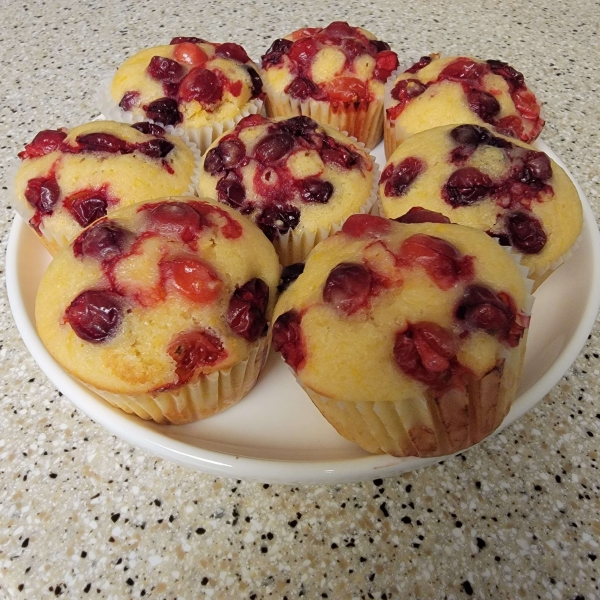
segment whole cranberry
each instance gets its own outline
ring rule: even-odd
[[[78,152],[105,152],[114,154],[119,153],[124,154],[129,153],[133,150],[126,141],[111,134],[103,133],[90,133],[77,136],[76,141],[78,145]]]
[[[544,152],[529,151],[526,155],[524,161],[527,172],[527,179],[532,180],[544,181],[552,178],[552,169],[551,162],[548,156]]]
[[[236,137],[232,137],[223,140],[219,143],[218,148],[220,155],[223,168],[228,169],[232,169],[238,166],[246,156],[246,148],[242,140]]]
[[[405,102],[419,96],[425,92],[428,87],[417,79],[402,79],[391,89],[391,96],[392,98],[401,102]]]
[[[265,207],[256,219],[256,223],[270,240],[275,239],[279,234],[283,234],[294,228],[298,225],[300,218],[300,213],[298,209],[293,206],[280,203]]]
[[[79,338],[92,343],[101,343],[114,335],[122,320],[124,299],[117,293],[106,290],[86,290],[78,295],[65,310],[65,319]]]
[[[398,222],[407,224],[410,223],[423,223],[427,222],[436,223],[451,223],[450,219],[441,213],[416,206],[411,208],[408,212],[394,220]]]
[[[470,285],[465,291],[456,311],[456,315],[459,320],[465,321],[468,326],[474,329],[480,329],[501,339],[505,339],[509,333],[515,318],[514,312],[497,294],[487,287],[480,285]]]
[[[279,293],[281,293],[287,289],[303,272],[305,267],[304,263],[299,262],[283,267],[281,274],[280,281],[277,288]]]
[[[328,275],[322,293],[324,302],[331,305],[337,310],[347,315],[351,315],[367,305],[374,283],[373,273],[369,269],[360,263],[339,263]]]
[[[277,132],[265,136],[257,145],[254,151],[254,158],[264,164],[271,164],[276,162],[285,156],[295,145],[295,141],[294,137],[287,133],[283,132]]]
[[[278,125],[281,130],[286,132],[295,137],[307,136],[315,132],[318,126],[317,122],[311,118],[306,116],[297,116],[278,122]]]
[[[146,121],[144,121],[131,125],[131,127],[145,134],[150,135],[161,137],[165,135],[165,129],[157,124]]]
[[[311,63],[314,57],[320,49],[321,45],[315,38],[307,37],[295,41],[288,52],[289,59],[301,68],[307,68]]]
[[[51,214],[55,205],[56,205],[60,198],[61,191],[54,175],[47,177],[41,177],[30,179],[27,183],[24,194],[27,201],[35,208],[42,213],[47,214]]]
[[[354,37],[357,33],[355,28],[351,26],[346,22],[340,21],[334,21],[324,28],[323,33],[325,35],[330,39],[339,39],[347,37]]]
[[[66,131],[58,130],[44,130],[39,132],[29,144],[27,144],[24,150],[18,154],[20,159],[39,157],[44,156],[58,149],[67,135]]]
[[[152,158],[164,158],[172,151],[175,145],[165,139],[153,139],[138,145],[138,150],[143,154]]]
[[[73,244],[73,252],[75,257],[88,257],[102,262],[110,260],[118,256],[122,255],[126,247],[133,236],[131,232],[125,229],[115,222],[108,220],[103,220],[84,230],[76,239]]]
[[[216,188],[219,200],[224,203],[235,208],[238,208],[242,206],[246,198],[246,192],[245,188],[235,173],[231,172],[225,177],[220,179],[217,183]]]
[[[319,90],[318,86],[308,79],[303,77],[297,77],[288,84],[284,90],[285,93],[300,100],[305,100],[310,97],[314,97],[318,94]]]
[[[467,92],[467,101],[471,110],[481,118],[485,123],[492,123],[494,118],[500,111],[500,103],[490,94],[481,90],[476,89],[472,89]]]
[[[147,212],[148,218],[148,227],[151,231],[155,231],[169,238],[181,239],[185,243],[193,243],[197,238],[204,225],[203,221],[200,215],[193,207],[186,203],[177,201],[167,201],[155,204],[144,205],[142,209]]]
[[[450,135],[453,140],[462,145],[469,146],[477,146],[481,144],[487,144],[493,135],[485,128],[477,125],[465,124],[464,125],[460,125],[454,128],[450,131]]]
[[[487,70],[487,66],[483,64],[466,57],[459,57],[445,67],[439,75],[439,79],[443,80],[444,79],[463,82],[478,83],[485,74]]]
[[[262,67],[267,69],[269,65],[275,65],[281,62],[283,55],[287,54],[293,43],[292,41],[284,39],[276,39],[261,59]]]
[[[350,169],[359,166],[361,163],[360,156],[349,148],[337,143],[333,138],[326,136],[323,140],[323,146],[320,152],[322,160],[329,165],[335,165],[341,169]]]
[[[342,231],[352,237],[371,237],[376,238],[389,232],[391,228],[391,221],[382,217],[366,214],[357,214],[349,216],[342,227]]]
[[[210,105],[220,101],[223,95],[223,86],[218,76],[213,72],[207,69],[200,67],[196,67],[189,72],[182,81],[179,88],[179,98],[185,102],[190,102],[194,100],[204,105]]]
[[[531,214],[527,214],[523,212],[518,212],[509,215],[507,218],[507,227],[510,239],[511,245],[519,251],[526,254],[536,254],[542,251],[547,242],[547,236],[539,220]]]
[[[250,61],[250,60],[245,50],[241,45],[233,43],[223,43],[218,46],[215,53],[217,56],[230,59],[237,61],[241,63],[246,63]]]
[[[131,110],[138,105],[140,97],[139,92],[135,91],[129,91],[124,94],[119,103],[119,107],[124,110],[127,111]]]
[[[384,190],[385,195],[389,197],[399,197],[405,195],[413,182],[426,168],[424,161],[416,157],[408,157],[394,167],[391,174],[385,183]]]
[[[105,190],[102,188],[98,190],[89,189],[77,192],[64,199],[64,206],[77,222],[80,226],[85,227],[107,214],[108,200]]]
[[[211,149],[206,153],[203,164],[203,167],[206,172],[212,175],[215,175],[225,170],[225,168],[219,148],[217,147]]]
[[[173,99],[164,97],[153,101],[144,107],[147,117],[164,125],[175,125],[181,121],[183,117],[179,111],[177,102]]]
[[[324,181],[317,178],[309,178],[301,181],[300,184],[300,197],[306,202],[324,204],[328,202],[332,195],[335,187],[328,181]]]
[[[156,80],[163,82],[177,83],[182,79],[185,74],[185,68],[177,62],[171,59],[160,56],[153,56],[147,68],[147,71],[150,77]]]
[[[266,334],[267,328],[266,312],[269,298],[269,287],[261,278],[254,278],[235,290],[230,300],[226,316],[228,327],[238,335],[250,342],[254,342],[260,337]]]
[[[462,206],[468,206],[480,200],[493,192],[494,186],[490,177],[473,167],[465,167],[457,170],[451,175],[442,190],[442,195],[445,201],[452,205],[455,208]]]
[[[297,312],[292,310],[284,313],[279,316],[273,325],[272,340],[274,349],[282,354],[282,356],[287,364],[297,371],[301,368],[305,360],[305,350],[301,327],[301,317]]]

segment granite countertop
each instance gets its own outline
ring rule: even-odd
[[[111,435],[63,397],[36,365],[24,345],[11,318],[4,285],[0,291],[2,337],[0,341],[0,598],[241,598],[493,598],[600,599],[600,479],[598,474],[600,333],[597,324],[578,358],[563,378],[536,407],[504,431],[472,449],[436,465],[399,476],[353,484],[319,485],[269,485],[206,475],[156,457]],[[0,106],[2,188],[0,273],[4,282],[6,242],[13,217],[6,168],[39,129],[76,125],[97,116],[92,97],[98,82],[138,49],[166,42],[174,35],[198,35],[216,41],[236,41],[258,58],[275,38],[295,29],[342,19],[371,30],[400,53],[458,53],[507,61],[521,71],[544,105],[547,124],[542,135],[580,183],[597,217],[600,213],[598,183],[600,176],[600,42],[600,5],[592,0],[517,3],[414,0],[410,5],[384,0],[368,3],[349,0],[340,11],[333,2],[305,0],[267,5],[244,0],[202,4],[188,1],[42,2],[5,5],[0,43],[3,59],[0,68],[5,97]]]

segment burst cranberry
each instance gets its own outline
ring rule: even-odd
[[[342,227],[343,232],[353,237],[378,237],[389,232],[391,225],[391,221],[381,217],[365,214],[357,214],[349,216]]]
[[[348,148],[336,143],[334,139],[326,136],[323,140],[323,146],[321,150],[321,157],[324,162],[329,165],[335,165],[342,169],[348,169],[358,165],[360,161],[360,156]]]
[[[500,104],[491,94],[477,89],[472,89],[467,92],[467,101],[471,110],[481,118],[484,122],[491,123],[493,119],[500,111]]]
[[[119,103],[119,107],[124,110],[127,111],[131,110],[139,104],[140,94],[136,91],[129,91],[124,94]]]
[[[285,93],[300,100],[305,100],[310,97],[314,97],[319,93],[319,87],[309,80],[303,77],[296,77],[284,90]]]
[[[211,303],[217,299],[221,291],[223,285],[219,277],[209,265],[197,258],[178,258],[172,260],[164,261],[160,263],[161,274],[171,285],[188,299],[199,304],[206,304]]]
[[[168,354],[176,363],[177,384],[182,385],[191,380],[195,372],[203,367],[212,367],[226,358],[228,354],[219,338],[213,333],[207,330],[195,330],[178,334],[168,347]]]
[[[150,61],[147,70],[149,76],[158,81],[174,83],[179,82],[183,77],[185,73],[185,70],[183,66],[177,62],[171,59],[159,56],[154,56]]]
[[[367,305],[374,281],[372,271],[361,264],[351,263],[339,263],[329,274],[323,287],[323,300],[340,312],[350,315]]]
[[[532,215],[521,212],[512,214],[507,217],[507,224],[511,245],[521,252],[527,254],[535,254],[541,252],[547,241],[547,236],[539,220]]]
[[[225,170],[225,168],[220,151],[218,147],[210,149],[205,156],[203,166],[204,170],[211,175],[215,175]]]
[[[419,96],[427,89],[425,84],[416,79],[405,79],[399,81],[394,87],[391,92],[391,97],[394,99],[402,102]]]
[[[314,203],[319,203],[323,204],[327,203],[333,194],[334,188],[332,184],[328,181],[324,181],[317,178],[309,178],[301,181],[300,184],[300,193],[301,197],[305,202]]]
[[[73,252],[76,257],[87,257],[95,259],[99,261],[107,261],[121,255],[133,234],[116,223],[108,220],[104,220],[83,231],[76,239],[73,244]]]
[[[294,147],[295,143],[294,137],[287,133],[283,132],[277,132],[266,136],[259,142],[254,151],[254,157],[259,161],[266,164],[270,164],[274,163],[283,157]]]
[[[170,40],[169,45],[174,45],[186,43],[191,43],[195,44],[200,43],[206,43],[206,40],[198,37],[188,36],[189,37],[182,36],[178,36],[180,37],[175,37]]]
[[[60,195],[60,188],[54,175],[47,177],[41,177],[30,179],[27,183],[24,194],[27,201],[40,212],[46,214],[51,214],[55,205],[59,201]]]
[[[183,117],[179,111],[177,102],[171,98],[160,98],[150,103],[145,107],[145,111],[148,118],[163,124],[164,125],[175,125],[181,121]]]
[[[154,158],[164,158],[173,150],[174,144],[164,139],[153,139],[138,145],[138,150],[145,155]]]
[[[511,96],[516,108],[524,119],[534,120],[538,119],[540,112],[540,107],[534,95],[530,90],[525,88],[514,91]]]
[[[257,224],[269,239],[272,240],[279,234],[284,234],[298,225],[300,218],[300,213],[298,209],[291,205],[279,204],[275,204],[264,209],[256,220]]]
[[[435,223],[451,223],[450,219],[441,213],[429,210],[422,207],[412,207],[408,212],[394,220],[398,222],[407,224],[414,223],[424,223],[428,222]]]
[[[230,59],[243,63],[249,62],[250,60],[245,50],[241,45],[234,43],[223,43],[218,46],[216,50],[216,54],[217,56]]]
[[[235,208],[241,207],[246,198],[246,191],[244,186],[239,180],[237,175],[232,172],[225,177],[220,179],[217,183],[216,188],[219,200],[224,203]]]
[[[283,292],[303,273],[305,265],[301,263],[294,263],[283,268],[281,274],[280,281],[277,289],[279,293]]]
[[[130,153],[131,149],[126,141],[111,134],[103,133],[91,133],[77,136],[76,141],[79,147],[78,152],[93,152],[122,153]]]
[[[32,141],[32,142],[26,145],[24,150],[18,154],[20,159],[40,157],[48,154],[58,149],[63,141],[66,137],[67,133],[61,130],[43,130],[36,135]]]
[[[235,290],[230,300],[226,317],[227,323],[231,330],[249,342],[253,342],[266,333],[267,327],[266,313],[269,296],[269,287],[261,278],[254,278]]]
[[[409,264],[416,263],[423,267],[429,276],[440,289],[446,290],[451,288],[461,279],[471,278],[472,274],[472,260],[468,257],[463,257],[453,245],[439,238],[423,234],[415,234],[406,239],[401,245],[401,255]]]
[[[524,160],[526,172],[525,178],[520,180],[527,182],[533,180],[542,181],[552,178],[552,171],[551,162],[548,156],[544,152],[529,151],[526,155]]]
[[[473,285],[466,289],[456,311],[457,318],[466,322],[469,327],[482,330],[501,339],[505,339],[511,329],[515,315],[509,306],[494,292],[485,286]]]
[[[352,77],[338,77],[325,83],[323,87],[330,100],[346,103],[355,102],[360,102],[368,99],[370,94],[367,84],[358,78]]]
[[[362,42],[357,39],[348,38],[348,39],[343,40],[341,48],[344,53],[346,57],[348,62],[351,63],[357,57],[367,53],[366,47]]]
[[[519,88],[524,85],[524,78],[522,74],[510,66],[508,64],[498,60],[488,60],[487,63],[490,67],[492,72],[503,77],[508,84],[511,90]]]
[[[179,97],[185,102],[197,101],[204,105],[208,105],[213,104],[221,100],[223,95],[223,86],[217,75],[211,71],[202,67],[198,67],[191,70],[181,82],[179,90]]]
[[[251,97],[254,98],[258,97],[262,93],[263,85],[262,80],[256,70],[250,66],[246,66],[247,70],[251,80]]]
[[[262,67],[266,68],[270,65],[275,65],[280,63],[283,55],[287,53],[292,46],[293,42],[285,39],[276,39],[267,51],[262,57]]]
[[[175,46],[174,53],[174,58],[180,62],[194,67],[203,66],[209,58],[204,51],[196,44],[191,42],[184,42]],[[179,82],[179,79],[175,80]]]
[[[316,39],[309,37],[308,37],[297,40],[291,47],[288,53],[289,59],[301,67],[304,68],[308,67],[319,50],[320,46],[319,42]]]
[[[398,68],[398,59],[396,53],[390,50],[380,52],[376,57],[376,64],[373,75],[377,80],[384,82],[388,79],[392,72]]]
[[[107,214],[108,198],[105,190],[103,188],[98,190],[83,190],[75,193],[64,199],[64,206],[77,222],[80,226],[85,227]]]
[[[414,181],[426,167],[425,163],[421,159],[414,157],[407,157],[400,163],[393,168],[393,171],[385,183],[384,192],[386,196],[403,196]]]
[[[391,48],[389,44],[383,41],[377,40],[369,40],[369,45],[373,48],[372,52],[375,54],[388,50],[392,49]]]
[[[440,79],[445,79],[471,83],[478,83],[485,74],[487,70],[487,66],[485,64],[479,63],[465,57],[459,57],[443,69],[439,76]]]
[[[228,239],[238,239],[243,233],[243,229],[241,224],[236,220],[225,210],[220,207],[207,202],[199,201],[192,201],[191,204],[196,212],[200,215],[201,219],[206,222],[212,227],[219,228],[222,235]]]
[[[509,115],[496,121],[494,125],[495,129],[506,136],[520,139],[526,142],[527,136],[525,135],[523,123],[521,119],[515,115]]]
[[[443,199],[456,208],[462,206],[467,206],[476,202],[492,192],[494,187],[491,178],[474,167],[465,167],[455,171],[449,178],[442,190]]]
[[[67,308],[65,312],[65,319],[79,338],[92,343],[101,343],[114,335],[122,320],[123,298],[118,294],[110,291],[100,290],[87,290],[78,295]]]
[[[272,338],[273,346],[275,350],[281,353],[284,360],[289,365],[297,372],[303,366],[305,359],[305,351],[301,328],[301,317],[297,312],[292,310],[280,315],[273,325]]]
[[[131,127],[145,134],[160,137],[164,136],[166,132],[164,128],[154,123],[144,121],[131,125]]]
[[[420,60],[415,63],[409,68],[404,72],[414,74],[423,68],[431,63],[432,58],[428,56],[422,56]]]
[[[202,218],[194,208],[183,202],[172,201],[153,205],[145,205],[144,210],[148,211],[149,229],[157,232],[169,238],[179,238],[185,243],[193,243],[197,238],[203,226]]]
[[[352,37],[356,35],[356,29],[348,24],[347,22],[339,21],[334,21],[324,28],[323,34],[330,39],[338,39],[348,37]]]
[[[307,136],[312,133],[314,133],[318,125],[316,121],[306,116],[296,116],[277,123],[280,129],[294,136],[294,137]]]

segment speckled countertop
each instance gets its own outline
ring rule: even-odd
[[[577,360],[559,384],[528,415],[478,447],[435,466],[401,476],[355,484],[290,486],[253,483],[206,475],[166,462],[112,436],[63,398],[31,359],[14,326],[3,285],[0,291],[0,378],[0,598],[285,598],[513,598],[600,599],[600,480],[598,469],[600,426],[600,330],[596,326]],[[351,0],[344,3],[305,0],[267,5],[247,0],[222,0],[217,3],[162,0],[99,2],[41,1],[12,4],[3,1],[0,75],[4,92],[0,108],[2,188],[0,220],[2,282],[7,237],[13,216],[4,175],[8,163],[39,129],[83,123],[97,115],[92,100],[96,83],[136,50],[168,41],[173,35],[199,35],[213,40],[242,42],[252,56],[260,56],[275,38],[298,27],[343,19],[377,33],[398,51],[460,53],[505,60],[520,69],[545,105],[545,141],[560,155],[584,190],[596,214],[600,215],[598,184],[600,177],[600,39],[600,5],[594,0],[514,2],[415,1],[409,4],[382,0],[371,3]]]

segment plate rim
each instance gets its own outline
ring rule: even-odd
[[[90,404],[79,399],[82,393],[88,397],[91,392],[66,373],[50,355],[38,337],[34,324],[29,320],[21,300],[18,268],[18,250],[21,238],[29,226],[16,213],[9,234],[6,255],[6,286],[10,308],[19,334],[36,363],[55,386],[82,412],[113,435],[156,456],[207,474],[265,483],[298,484],[325,484],[357,482],[400,474],[445,460],[453,455],[427,458],[410,457],[398,458],[387,455],[369,455],[362,457],[301,461],[284,459],[247,457],[193,446],[155,430],[146,423],[113,407],[98,397],[98,401]],[[600,307],[600,276],[591,280],[590,292],[576,330],[553,363],[532,386],[515,401],[501,425],[492,435],[497,434],[533,408],[561,379],[580,353],[595,323]],[[598,265],[600,258],[600,235],[592,208],[578,183],[557,155],[543,141],[538,140],[535,145],[546,153],[562,167],[573,182],[580,196],[583,210],[583,235],[587,233],[592,247],[592,267]]]

